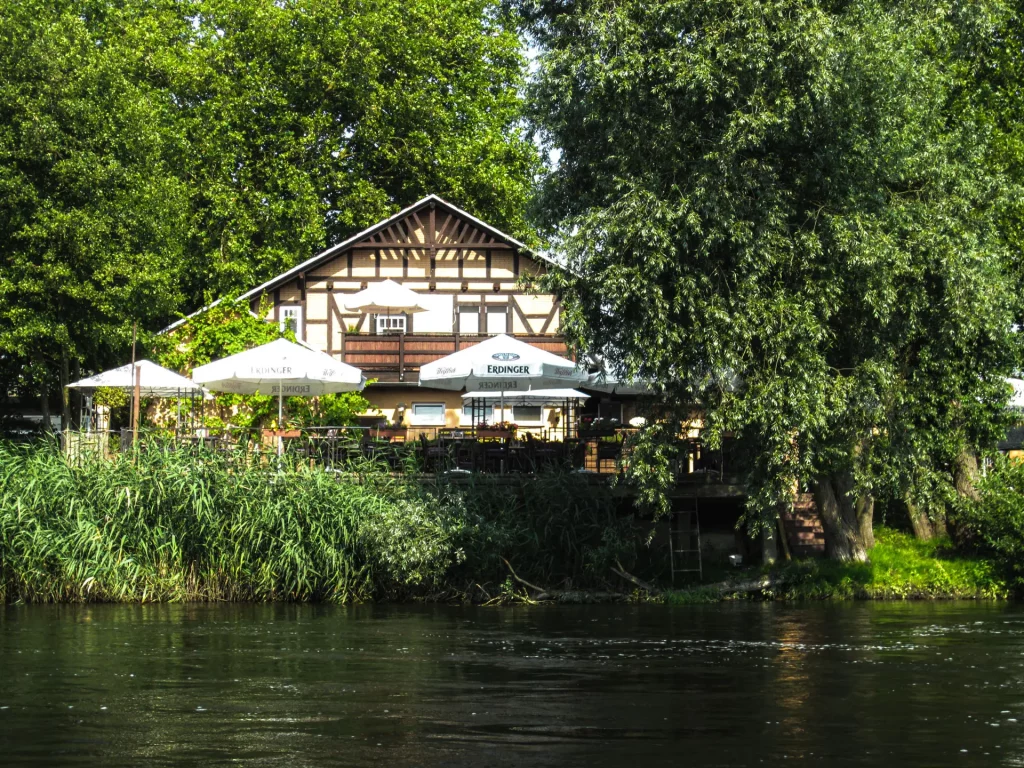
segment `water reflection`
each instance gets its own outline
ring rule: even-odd
[[[13,765],[178,765],[226,762],[293,765],[622,765],[636,762],[728,766],[774,764],[786,758],[829,765],[1016,765],[1024,762],[1021,727],[1024,722],[1024,614],[1015,605],[939,604],[736,605],[685,608],[601,606],[498,609],[440,606],[374,606],[346,607],[273,605],[37,606],[0,609],[0,753]]]

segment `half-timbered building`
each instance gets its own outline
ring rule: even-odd
[[[561,356],[568,352],[559,327],[559,304],[553,295],[524,292],[520,277],[543,274],[552,264],[519,241],[432,194],[383,221],[326,250],[244,294],[254,312],[266,312],[269,320],[292,327],[300,340],[364,371],[377,382],[365,390],[365,397],[390,420],[404,419],[406,426],[456,426],[468,422],[459,393],[418,387],[419,366],[503,332]],[[389,278],[416,292],[427,311],[400,315],[357,314],[346,310],[346,298],[376,282]],[[520,412],[504,414],[526,427],[542,428],[558,419],[557,410],[546,408],[520,408]]]

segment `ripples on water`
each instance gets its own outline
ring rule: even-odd
[[[37,606],[0,608],[0,765],[267,765],[730,766],[786,764],[928,766],[1024,765],[1024,611],[1013,605],[922,603],[896,604],[541,607],[502,609],[436,606]]]

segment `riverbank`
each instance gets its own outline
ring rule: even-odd
[[[796,600],[809,599],[1007,598],[1012,591],[1005,566],[954,552],[943,541],[919,542],[902,533],[879,527],[870,564],[842,564],[819,560],[782,563],[768,569],[705,571],[705,584],[686,590],[664,592],[657,579],[668,572],[667,547],[648,541],[653,529],[604,489],[571,472],[513,478],[472,477],[453,484],[412,480],[370,463],[341,471],[297,465],[274,468],[214,454],[193,454],[152,444],[136,455],[106,460],[69,461],[54,446],[14,447],[0,444],[0,602],[394,602],[415,600],[474,603],[651,601],[700,603],[739,598]]]
[[[517,587],[510,570],[530,583],[575,590],[607,590],[616,562],[632,568],[647,555],[642,528],[631,514],[619,514],[619,500],[578,474],[569,472],[523,478],[464,477],[452,484],[440,477],[428,482],[393,473],[386,464],[368,461],[339,468],[313,467],[295,460],[271,467],[257,459],[204,451],[188,452],[153,441],[136,453],[113,458],[68,460],[54,445],[13,446],[0,443],[0,602],[170,602],[209,601],[378,602],[422,599],[487,602],[515,596]]]
[[[997,600],[1010,598],[1013,593],[1011,585],[994,561],[956,552],[945,539],[920,541],[905,533],[884,527],[875,527],[876,546],[871,550],[869,563],[843,563],[827,560],[803,560],[777,563],[769,567],[737,571],[719,583],[666,592],[665,602],[676,604],[694,604],[740,599],[791,600],[843,600],[974,599]]]

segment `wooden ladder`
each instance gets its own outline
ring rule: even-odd
[[[675,510],[671,513],[669,537],[671,572],[672,582],[675,586],[677,574],[697,574],[698,580],[702,580],[702,562],[698,498],[682,500],[686,508]]]

